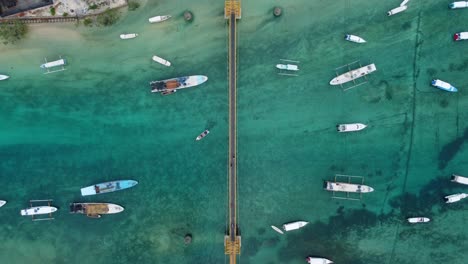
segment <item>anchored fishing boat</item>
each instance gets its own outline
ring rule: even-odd
[[[443,90],[450,92],[456,92],[458,91],[457,88],[456,88],[449,83],[442,81],[438,79],[435,79],[431,81],[431,85],[440,89]]]
[[[413,224],[418,223],[425,223],[430,221],[430,219],[426,217],[415,217],[411,218],[407,218],[407,220],[408,222]]]
[[[128,39],[132,39],[137,37],[139,35],[135,33],[131,33],[129,34],[122,34],[121,33],[120,38],[124,40]]]
[[[9,76],[5,75],[0,75],[0,81],[3,80],[5,80],[9,78]]]
[[[277,232],[281,234],[284,234],[282,230],[281,229],[277,227],[272,225],[271,228],[272,226],[272,230],[273,229]]]
[[[400,2],[400,6],[404,6],[411,0],[405,0],[403,1],[402,2],[401,4]]]
[[[446,203],[452,203],[457,202],[467,197],[468,197],[468,194],[464,193],[459,193],[457,194],[449,195],[445,197]]]
[[[468,6],[468,1],[456,1],[458,2],[454,2],[449,4],[449,8],[452,9],[467,8]]]
[[[3,200],[0,200],[0,207],[4,206],[7,202]]]
[[[114,204],[108,203],[71,203],[70,206],[70,213],[83,214],[91,218],[100,218],[102,214],[113,214],[120,213],[125,210],[122,206]]]
[[[281,70],[297,71],[299,70],[298,65],[290,64],[277,64],[276,67],[277,68]]]
[[[366,43],[366,41],[362,38],[354,35],[348,34],[346,35],[345,36],[345,40],[352,42],[359,43]]]
[[[48,62],[46,58],[44,59],[45,61],[45,63],[41,64],[40,67],[46,71],[44,74],[52,73],[56,72],[63,71],[65,70],[66,60],[60,57],[60,58],[61,59],[49,62]],[[59,67],[61,68],[58,68]]]
[[[138,184],[138,182],[133,180],[117,180],[119,181],[115,181],[100,183],[86,187],[82,188],[81,191],[82,196],[86,196],[100,194],[113,192],[122,190],[127,189],[133,187]]]
[[[308,264],[330,264],[334,262],[330,260],[325,258],[315,257],[307,257],[306,260]]]
[[[207,130],[203,131],[199,136],[197,136],[196,140],[198,141],[204,138],[205,136],[209,134],[209,130]]]
[[[195,75],[191,76],[187,76],[170,79],[159,81],[154,81],[150,82],[150,85],[152,89],[151,92],[163,92],[168,91],[188,88],[200,85],[208,80],[208,77],[201,75]]]
[[[302,221],[297,221],[289,223],[283,225],[282,228],[283,226],[284,231],[286,231],[286,232],[299,229],[307,225],[310,222]]]
[[[153,61],[157,62],[165,66],[169,66],[167,67],[171,66],[171,63],[168,61],[162,58],[155,55],[152,57]]]
[[[460,33],[455,33],[453,37],[453,38],[455,41],[466,40],[468,39],[468,32],[458,32]]]
[[[324,185],[326,190],[336,192],[358,193],[367,193],[372,192],[375,190],[371,187],[366,185],[360,184],[354,184],[350,183],[340,182],[325,181]]]
[[[157,16],[149,18],[149,22],[152,23],[157,23],[162,22],[172,17],[169,15],[164,15],[162,16]]]
[[[362,130],[366,128],[367,126],[367,125],[360,123],[353,123],[349,124],[338,124],[336,127],[338,132],[353,132]]]
[[[31,216],[33,221],[49,220],[53,220],[52,213],[56,212],[58,209],[55,207],[51,206],[51,202],[54,201],[49,199],[47,200],[30,200],[30,207],[22,210],[21,209],[20,214],[23,216]],[[43,202],[47,202],[47,206],[43,205],[44,206],[33,206],[34,204],[41,203],[45,203]],[[49,217],[41,218],[35,218],[36,216],[41,215],[47,215],[45,214],[49,215]]]
[[[375,71],[376,71],[376,69],[375,64],[370,64],[365,66],[354,70],[351,70],[334,78],[330,81],[330,85],[338,85],[346,83],[365,76]]]
[[[390,16],[400,13],[406,10],[407,8],[407,6],[405,5],[401,6],[400,6],[391,10],[387,12],[387,15]]]
[[[461,176],[453,174],[451,178],[452,183],[453,182],[456,182],[461,184],[468,185],[468,178],[466,177]]]

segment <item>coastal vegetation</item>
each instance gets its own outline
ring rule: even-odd
[[[50,7],[50,12],[52,16],[55,16],[56,12],[55,7]]]
[[[118,11],[117,10],[113,10],[109,9],[102,13],[103,14],[98,15],[96,20],[98,24],[99,25],[106,26],[110,26],[116,23],[120,17],[120,15]]]
[[[133,11],[140,7],[140,3],[133,1],[129,1],[128,4],[128,9],[131,11]]]
[[[83,22],[84,26],[90,27],[91,25],[92,27],[93,21],[93,20],[89,18],[85,18]]]
[[[15,21],[13,24],[1,23],[0,26],[0,37],[5,45],[10,43],[14,43],[20,40],[25,36],[28,31],[28,29],[27,25],[23,22],[19,21]]]

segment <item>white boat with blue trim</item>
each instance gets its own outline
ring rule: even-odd
[[[308,264],[330,264],[334,262],[330,260],[325,258],[317,257],[307,257],[306,260]]]
[[[100,194],[113,192],[122,190],[127,189],[133,187],[138,184],[138,182],[133,180],[117,180],[119,181],[114,181],[101,183],[82,188],[81,191],[82,196],[86,196]]]
[[[458,91],[457,88],[456,88],[449,83],[442,81],[438,79],[435,79],[431,81],[431,85],[440,89],[443,90],[450,92],[456,92]]]
[[[467,8],[468,6],[468,1],[455,1],[457,2],[450,3],[449,6],[450,9],[454,9]]]
[[[361,37],[349,34],[345,35],[345,40],[352,42],[359,43],[366,43],[366,41],[362,38]]]
[[[152,89],[151,92],[155,93],[160,92],[165,92],[193,87],[202,84],[208,80],[208,77],[203,75],[195,75],[191,76],[188,76],[180,77],[164,80],[158,81],[154,81],[150,82],[150,85]]]

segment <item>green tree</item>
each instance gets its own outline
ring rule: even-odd
[[[140,7],[140,4],[138,2],[130,1],[128,3],[128,9],[131,11],[133,11]]]
[[[97,23],[100,25],[106,26],[110,26],[114,24],[118,21],[119,17],[119,12],[118,14],[117,10],[111,10],[109,9],[97,16]]]
[[[28,27],[27,26],[24,22],[16,20],[13,24],[1,23],[0,24],[0,37],[3,41],[3,44],[14,43],[20,40],[25,36],[28,31]]]
[[[55,8],[54,7],[50,7],[50,12],[52,16],[55,16],[56,12]]]
[[[84,26],[88,26],[86,27],[92,26],[93,20],[89,18],[85,18],[83,22]]]

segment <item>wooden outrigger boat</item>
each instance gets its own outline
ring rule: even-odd
[[[27,208],[20,211],[20,212],[22,216],[31,216],[33,221],[49,220],[53,220],[52,213],[56,212],[58,209],[55,207],[51,206],[51,202],[54,200],[49,199],[47,200],[30,200],[30,208]],[[33,206],[34,203],[40,203],[42,202],[47,202],[47,206]],[[45,214],[49,215],[49,217],[43,218],[35,218],[35,216],[40,215],[47,215]]]
[[[82,188],[81,191],[82,196],[86,196],[100,194],[113,192],[122,190],[127,189],[133,187],[138,184],[138,182],[133,180],[119,180],[117,181],[113,181],[101,183]]]
[[[100,218],[102,214],[115,214],[124,211],[123,207],[119,205],[108,203],[71,203],[70,206],[70,213],[83,214],[91,218]]]

